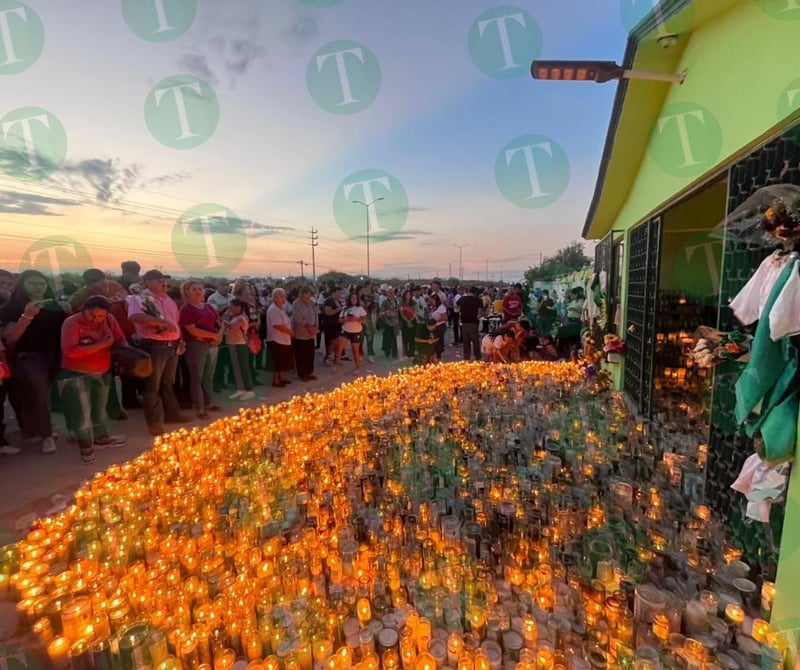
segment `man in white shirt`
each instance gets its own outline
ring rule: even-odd
[[[223,315],[228,308],[232,299],[230,292],[230,285],[227,279],[222,278],[217,280],[216,287],[216,291],[208,297],[207,302],[213,306],[221,316]]]

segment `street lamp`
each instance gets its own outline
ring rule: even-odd
[[[466,243],[464,244],[456,244],[452,244],[459,249],[459,281],[463,281],[463,269],[462,256],[463,248],[470,245]]]
[[[542,80],[579,81],[593,81],[597,83],[605,83],[612,80],[623,79],[635,79],[668,82],[682,84],[686,77],[688,71],[684,70],[676,74],[647,72],[626,69],[613,61],[552,61],[534,60],[531,65],[531,78]]]
[[[369,208],[373,206],[377,202],[385,199],[382,197],[378,197],[369,203],[365,203],[359,200],[354,200],[351,202],[365,207],[366,211],[366,239],[367,261],[367,272],[366,272],[368,279],[370,276],[370,258],[369,241],[370,225]]]

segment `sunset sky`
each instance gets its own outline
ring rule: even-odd
[[[459,245],[463,245],[464,279],[489,278],[518,279],[531,264],[580,237],[608,125],[615,84],[533,82],[528,73],[531,57],[621,60],[631,15],[646,10],[650,0],[546,0],[522,0],[510,4],[482,0],[75,0],[0,0],[0,266],[15,271],[24,267],[115,270],[127,258],[180,275],[298,275],[301,261],[311,264],[310,229],[318,229],[317,271],[366,272],[366,219],[371,223],[370,272],[378,277],[458,276]],[[369,211],[351,200],[370,200],[379,200]]]

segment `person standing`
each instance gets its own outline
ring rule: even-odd
[[[464,286],[460,285],[455,288],[452,299],[453,303],[452,330],[453,328],[453,346],[456,346],[462,342],[462,338],[460,326],[461,322],[460,315],[460,301],[465,292]]]
[[[315,354],[315,339],[319,331],[319,316],[318,307],[313,297],[313,291],[311,287],[306,286],[301,289],[298,297],[293,306],[291,317],[293,332],[292,344],[294,352],[296,369],[300,381],[310,381],[318,379],[314,374]]]
[[[125,437],[110,435],[108,429],[109,419],[106,409],[110,388],[114,381],[110,372],[112,363],[111,348],[115,345],[127,347],[128,342],[116,319],[110,313],[110,302],[102,295],[93,295],[84,300],[80,311],[66,319],[61,328],[62,369],[56,380],[64,412],[66,426],[78,444],[80,461],[85,464],[95,463],[95,448],[119,447],[125,444]]]
[[[191,421],[191,417],[180,414],[174,388],[179,356],[185,352],[185,344],[181,338],[179,309],[175,301],[167,295],[169,276],[154,268],[145,273],[142,279],[146,289],[129,301],[128,316],[136,330],[136,343],[150,355],[153,371],[144,381],[142,405],[149,431],[154,437],[165,433],[164,423],[186,423]]]
[[[283,387],[291,383],[283,378],[283,373],[293,369],[294,365],[292,350],[292,324],[290,318],[285,310],[286,294],[282,288],[276,288],[272,294],[273,301],[266,313],[267,335],[267,343],[272,357],[274,369],[272,387]]]
[[[503,323],[518,320],[522,315],[524,306],[521,292],[522,288],[520,284],[514,284],[508,291],[502,302]]]
[[[26,270],[19,275],[13,293],[0,311],[0,327],[4,328],[12,375],[5,383],[12,383],[19,402],[18,422],[23,433],[25,446],[40,445],[41,454],[55,454],[56,447],[48,401],[51,386],[61,367],[61,328],[70,310],[68,303],[56,300],[45,276],[37,270]]]
[[[393,287],[386,287],[386,299],[380,304],[379,311],[380,317],[383,323],[382,338],[382,349],[386,358],[398,359],[398,348],[399,304],[395,293]]]
[[[222,348],[230,362],[232,375],[237,389],[230,397],[230,399],[249,400],[255,397],[249,361],[248,335],[250,322],[246,314],[247,303],[235,298],[231,302],[223,320],[224,343]]]
[[[325,301],[323,307],[323,323],[325,346],[325,352],[324,365],[331,365],[331,359],[334,366],[339,365],[344,347],[344,342],[341,336],[341,329],[340,314],[342,310],[342,305],[340,304],[341,290],[339,287],[334,287],[329,296]]]
[[[216,281],[216,290],[208,297],[207,301],[217,312],[222,317],[223,317],[233,298],[230,291],[230,284],[228,280],[224,278],[221,278]]]
[[[400,323],[403,351],[404,358],[414,358],[415,354],[416,344],[415,339],[417,335],[417,303],[414,298],[410,288],[406,288],[402,294],[402,299],[400,307]]]
[[[367,313],[360,303],[360,297],[356,291],[349,293],[347,306],[342,315],[342,334],[345,339],[350,341],[356,372],[361,368],[361,349],[362,333]]]
[[[203,283],[197,280],[190,280],[183,282],[181,289],[184,299],[179,315],[179,321],[187,347],[184,356],[188,372],[189,394],[198,419],[207,419],[210,411],[219,411],[220,407],[214,403],[211,394],[214,370],[222,337],[220,316],[215,308],[204,300],[205,290]]]
[[[476,360],[481,360],[481,350],[479,334],[479,321],[483,311],[483,301],[479,298],[480,289],[472,287],[467,295],[462,295],[459,301],[462,347],[463,345],[463,360],[468,361],[472,358]]]

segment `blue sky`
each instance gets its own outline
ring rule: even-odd
[[[390,193],[377,180],[373,196],[386,195],[369,213],[373,233],[370,256],[372,275],[410,277],[458,274],[458,244],[463,245],[464,278],[485,277],[487,259],[490,279],[516,279],[530,265],[580,236],[605,137],[616,84],[533,82],[528,73],[532,18],[542,36],[540,57],[621,59],[627,37],[617,0],[530,0],[506,3],[483,0],[344,0],[324,9],[299,0],[139,0],[139,19],[123,11],[133,0],[55,2],[51,0],[0,0],[0,12],[8,10],[14,49],[33,62],[22,71],[9,72],[7,46],[0,42],[0,121],[19,108],[37,107],[58,118],[67,136],[67,154],[48,178],[22,179],[15,171],[0,172],[0,224],[5,237],[0,266],[12,269],[48,262],[64,267],[89,255],[94,265],[111,270],[128,257],[181,274],[298,274],[298,260],[310,262],[309,229],[318,229],[317,270],[366,271],[366,257],[364,208],[343,199],[336,210],[333,202],[349,175],[370,169],[392,177]],[[220,120],[209,136],[192,149],[167,146],[144,106],[159,82],[177,74],[201,79],[216,96]],[[522,207],[498,187],[495,165],[505,145],[528,134],[543,137],[564,149],[569,161],[568,183],[539,153],[542,189],[563,191],[547,206]],[[338,40],[350,40],[378,64],[381,87],[371,89],[375,71],[351,54],[342,56],[354,98],[377,92],[369,104],[353,113],[332,113],[320,93],[320,81],[343,97],[341,73],[330,56],[318,79],[306,80],[310,63]],[[501,79],[480,70],[473,58],[503,57],[498,22],[487,23],[475,53],[468,48],[469,33],[479,16],[519,16],[505,20],[510,54],[522,53],[520,77]],[[213,213],[210,243],[192,226],[179,228],[186,211],[201,204],[230,214],[223,220]],[[530,176],[519,153],[499,179],[515,181],[511,189],[528,189]],[[157,43],[146,37],[148,10],[152,21],[164,20],[176,38]],[[44,30],[44,46],[38,57],[24,51],[37,37],[28,33],[36,13]],[[20,150],[21,124],[0,131],[0,148]],[[213,106],[204,97],[199,107],[188,107],[186,122],[197,126]],[[30,252],[51,245],[53,235],[76,243],[47,254]],[[408,212],[398,219],[398,182],[407,196]],[[157,108],[177,119],[177,96]],[[403,227],[389,231],[390,219]]]

